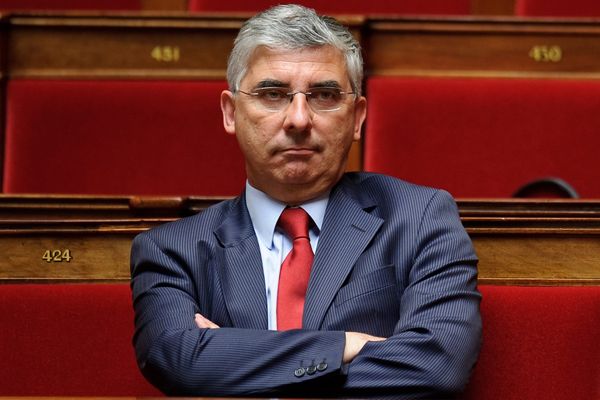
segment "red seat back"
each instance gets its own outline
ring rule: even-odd
[[[142,0],[0,0],[0,10],[140,10],[142,6],[141,4]]]
[[[228,135],[223,128],[219,102],[220,92],[227,86],[224,81],[47,81],[12,80],[8,83],[4,189],[8,193],[44,193],[130,195],[208,195],[221,196],[236,195],[242,190],[245,179],[243,159],[234,136]]]
[[[378,0],[373,1],[355,0],[336,1],[326,0],[301,0],[294,3],[316,9],[319,13],[332,14],[426,14],[451,15],[465,15],[470,13],[470,0],[430,0],[426,1],[418,0],[406,0],[400,1]],[[252,1],[238,0],[230,1],[198,0],[189,0],[189,11],[198,11],[257,12],[283,2],[274,0],[256,0]]]
[[[161,394],[143,378],[137,367],[131,341],[133,333],[133,310],[129,285],[125,284],[2,284],[0,288],[0,396],[155,396]]]
[[[479,359],[464,397],[465,400],[481,400],[494,399],[513,400],[530,399],[563,400],[599,398],[600,392],[600,287],[535,287],[487,286],[479,286],[483,296],[481,307],[483,326],[483,343]]]
[[[597,150],[600,146],[600,81],[557,80],[373,77],[367,81],[368,115],[365,134],[364,165],[365,170],[387,173],[417,183],[444,188],[457,197],[510,197],[524,184],[542,178],[550,177],[559,178],[570,184],[581,197],[600,197],[600,169],[598,163]]]
[[[517,16],[540,16],[563,17],[600,17],[600,2],[596,0],[515,0],[515,11]]]

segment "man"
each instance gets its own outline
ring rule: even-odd
[[[470,241],[459,220],[455,204],[447,193],[376,174],[343,172],[352,141],[359,140],[366,113],[366,99],[361,96],[362,62],[359,46],[346,29],[330,18],[318,16],[310,9],[291,5],[272,8],[247,21],[238,35],[228,65],[229,90],[222,92],[221,101],[225,131],[236,136],[245,158],[248,182],[242,196],[216,205],[195,216],[170,223],[137,236],[132,247],[132,286],[136,319],[135,345],[139,366],[149,380],[167,394],[206,396],[344,396],[385,395],[438,396],[462,390],[478,354],[481,327],[478,308],[480,297],[476,288],[476,258]],[[290,225],[301,226],[297,233],[290,233]]]

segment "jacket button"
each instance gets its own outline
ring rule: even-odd
[[[315,365],[312,365],[306,368],[306,372],[308,375],[312,375],[316,372],[317,368]]]
[[[294,375],[299,378],[300,377],[302,377],[305,373],[305,369],[301,367],[302,368],[299,368],[294,371]]]
[[[326,362],[320,362],[316,367],[317,370],[321,372],[327,369],[328,365]]]

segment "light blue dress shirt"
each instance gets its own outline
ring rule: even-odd
[[[272,330],[277,330],[277,296],[280,267],[292,247],[292,241],[284,235],[276,225],[279,218],[286,205],[270,197],[246,182],[246,203],[258,241],[262,260],[265,282],[268,318],[268,327]],[[315,254],[329,196],[329,192],[322,196],[300,205],[309,215],[314,222],[309,231],[309,235],[312,249]]]

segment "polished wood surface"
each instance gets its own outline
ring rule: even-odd
[[[157,225],[199,212],[222,199],[193,197],[181,198],[62,196],[20,196],[2,195],[0,202],[0,282],[28,282],[32,281],[55,282],[104,282],[125,281],[129,280],[129,256],[131,240],[138,233]],[[481,283],[536,285],[600,285],[600,201],[562,200],[458,200],[462,221],[473,241],[479,258],[479,279]]]
[[[129,256],[131,241],[136,234],[150,228],[199,211],[214,203],[215,199],[154,198],[146,197],[43,196],[31,195],[15,196],[5,195],[0,198],[0,281],[125,281],[129,279]]]
[[[225,79],[226,62],[237,31],[250,14],[124,13],[115,14],[81,13],[21,13],[4,16],[3,23],[6,45],[4,75],[10,78],[47,78],[70,79],[90,78],[171,79]],[[596,50],[600,45],[600,20],[527,19],[504,17],[455,17],[431,18],[340,16],[341,21],[348,26],[361,42],[364,50],[367,77],[374,75],[536,77],[599,78],[600,74],[600,56]]]
[[[150,79],[154,78],[175,79],[225,79],[227,57],[244,17],[209,17],[183,15],[178,16],[140,15],[119,14],[107,15],[73,13],[69,14],[31,14],[13,15],[9,21],[10,36],[7,59],[7,75],[11,78],[124,78]]]
[[[69,13],[17,13],[5,17],[8,34],[7,60],[5,73],[9,78],[94,79],[225,79],[227,60],[235,38],[242,24],[251,14],[125,13],[92,13],[73,12]],[[342,16],[341,20],[359,38],[363,20],[360,16]]]
[[[515,7],[515,0],[471,0],[471,13],[474,15],[514,15]]]
[[[600,48],[600,20],[574,20],[526,19],[489,17],[485,18],[425,19],[371,19],[366,22],[365,48],[367,55],[367,75],[436,76],[537,78],[563,78],[600,79],[600,53],[594,50]]]
[[[551,284],[567,285],[572,284],[600,284],[600,202],[580,200],[525,200],[508,199],[504,200],[463,200],[458,202],[463,224],[473,241],[480,260],[479,267],[480,280],[482,283]]]

